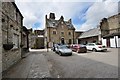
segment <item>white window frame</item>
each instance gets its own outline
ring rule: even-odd
[[[15,49],[19,48],[19,35],[18,35],[14,33],[13,36],[13,42],[14,46],[13,49]]]

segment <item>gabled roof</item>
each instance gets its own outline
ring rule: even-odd
[[[52,19],[47,19],[46,22],[48,26],[49,27],[53,27],[53,28],[57,27],[57,25],[62,21],[58,20]],[[67,26],[69,29],[75,29],[73,25],[71,25],[73,24],[67,21],[64,21],[64,22]],[[53,26],[53,24],[54,24],[54,25]]]
[[[78,37],[81,38],[85,38],[90,37],[97,36],[101,34],[99,30],[99,27],[95,28],[94,28],[84,32]]]
[[[47,19],[47,23],[48,27],[56,27],[58,23],[58,20],[51,19]],[[53,22],[55,25],[56,26],[53,26]]]

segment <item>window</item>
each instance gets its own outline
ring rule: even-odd
[[[120,38],[120,35],[118,35],[118,38]]]
[[[68,35],[71,35],[71,32],[68,32]]]
[[[61,32],[61,35],[64,35],[64,32]]]
[[[13,36],[13,40],[14,48],[19,48],[19,35],[15,34]]]
[[[53,26],[55,26],[55,23],[53,23]]]
[[[60,23],[63,24],[63,22]]]
[[[62,30],[64,28],[62,24],[61,28],[62,26]]]
[[[112,38],[114,38],[114,36],[109,37]]]
[[[56,31],[53,31],[53,34],[56,34]]]
[[[91,44],[87,44],[90,46],[94,46],[94,44],[90,43]]]

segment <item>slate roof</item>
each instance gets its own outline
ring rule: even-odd
[[[78,37],[81,38],[85,38],[90,37],[97,36],[101,34],[99,30],[99,27],[95,28],[94,28],[84,32]]]
[[[48,27],[53,27],[53,28],[57,26],[59,23],[60,22],[62,22],[60,20],[48,19],[47,18],[47,23]],[[75,29],[73,25],[69,22],[68,21],[64,21],[66,25],[67,25],[69,29]],[[52,25],[55,24],[54,26]]]

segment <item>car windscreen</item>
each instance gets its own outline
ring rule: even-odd
[[[85,47],[85,45],[80,45],[80,47]]]
[[[59,46],[60,49],[69,49],[65,46]]]
[[[100,43],[96,43],[96,45],[103,45]]]

